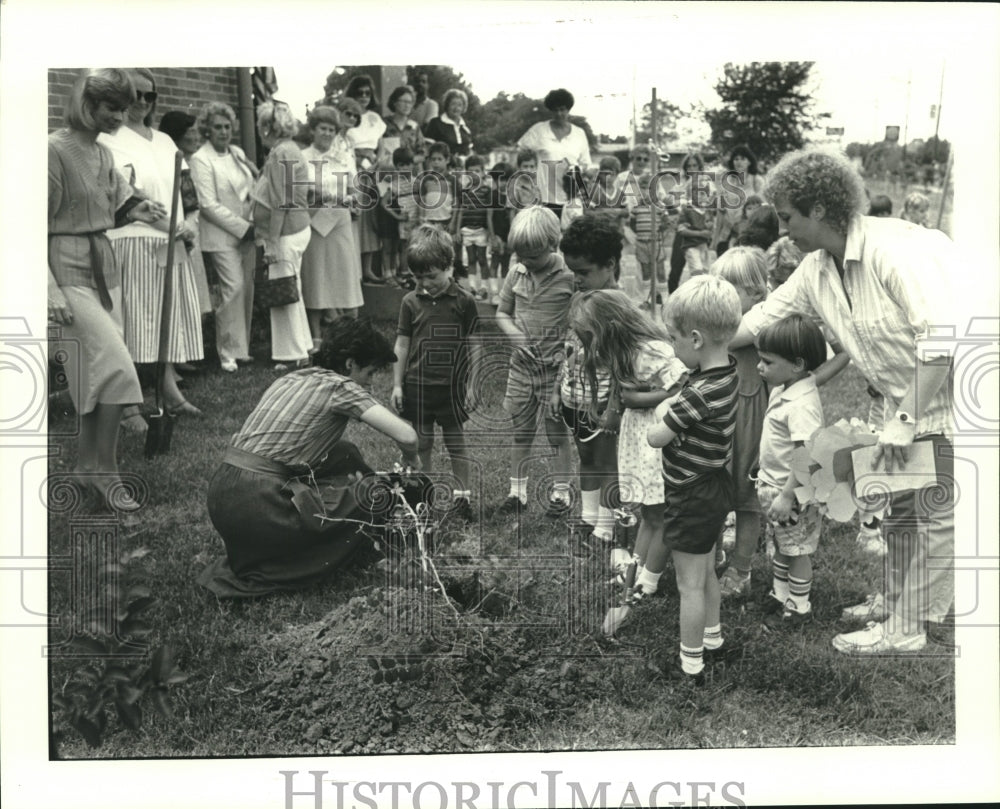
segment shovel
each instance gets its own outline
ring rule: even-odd
[[[169,338],[168,325],[168,318],[172,309],[172,277],[177,224],[179,191],[181,167],[183,156],[182,152],[177,151],[175,155],[172,198],[168,234],[166,265],[164,277],[164,290],[160,324],[158,359],[156,367],[155,408],[153,412],[146,414],[147,430],[144,453],[146,460],[152,460],[155,456],[169,453],[176,416],[168,412],[164,406],[163,383],[167,350]]]
[[[631,608],[626,601],[634,586],[638,568],[638,560],[633,560],[626,569],[623,590],[625,603],[620,606],[610,608],[605,617],[602,627],[603,634],[612,637],[628,616]]]

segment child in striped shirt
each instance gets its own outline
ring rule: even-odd
[[[678,288],[666,304],[665,325],[676,356],[692,371],[678,396],[663,406],[662,423],[650,427],[646,435],[651,446],[661,447],[665,482],[664,541],[671,548],[680,600],[680,668],[670,665],[672,674],[699,685],[703,682],[703,651],[721,649],[720,592],[714,569],[715,545],[735,499],[734,484],[726,466],[731,453],[739,385],[735,361],[728,353],[727,345],[741,324],[740,297],[732,284],[714,276],[697,276]]]

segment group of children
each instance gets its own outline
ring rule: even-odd
[[[524,515],[529,509],[528,463],[539,417],[551,452],[550,468],[555,484],[544,488],[545,514],[555,518],[571,513],[569,436],[579,454],[580,528],[574,534],[583,551],[610,557],[615,540],[615,510],[624,502],[637,504],[642,515],[633,553],[638,570],[628,596],[633,605],[654,593],[671,558],[680,595],[680,652],[677,676],[700,682],[705,653],[723,646],[719,609],[721,595],[746,594],[763,513],[774,531],[772,597],[781,621],[791,624],[810,614],[811,560],[819,539],[820,518],[811,506],[801,512],[793,494],[792,453],[824,422],[816,386],[844,366],[839,357],[828,361],[825,338],[812,321],[791,316],[761,331],[756,346],[729,353],[728,346],[745,312],[768,294],[768,267],[760,248],[732,247],[703,275],[693,277],[668,298],[660,324],[617,288],[623,238],[617,217],[591,212],[570,221],[564,233],[554,212],[537,204],[517,212],[504,242],[513,259],[498,295],[496,324],[512,345],[503,407],[511,418],[510,490],[494,515]],[[467,519],[473,515],[469,459],[461,425],[477,402],[482,362],[474,298],[453,279],[454,241],[445,229],[424,224],[411,231],[406,254],[418,287],[404,298],[399,320],[392,404],[415,425],[421,446],[412,462],[430,471],[434,424],[441,425],[456,480],[452,513]],[[716,551],[728,512],[736,510],[736,553],[721,582],[715,573]]]

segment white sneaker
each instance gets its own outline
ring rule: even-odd
[[[224,372],[233,373],[237,371],[238,367],[237,362],[232,359],[225,359],[220,361],[221,368]]]
[[[874,555],[885,556],[887,552],[887,544],[884,538],[880,527],[868,527],[862,524],[856,538],[856,542],[862,551]]]
[[[887,632],[884,623],[869,622],[865,629],[854,632],[840,634],[832,639],[833,648],[845,654],[860,655],[875,655],[921,651],[926,645],[926,633],[907,635],[902,634],[894,635]]]
[[[884,621],[888,614],[882,593],[874,595],[868,595],[863,603],[850,607],[845,608],[842,612],[842,619],[846,621]]]

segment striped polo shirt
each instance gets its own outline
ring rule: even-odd
[[[739,386],[735,359],[730,355],[728,366],[693,371],[676,399],[663,415],[663,422],[678,436],[662,450],[663,472],[667,485],[677,487],[688,485],[700,476],[725,467],[731,453]]]
[[[266,391],[239,431],[232,437],[231,446],[292,466],[306,464],[312,467],[319,465],[343,434],[349,421],[360,419],[363,413],[378,403],[371,394],[351,379],[330,370],[315,367],[290,373],[278,378]]]

